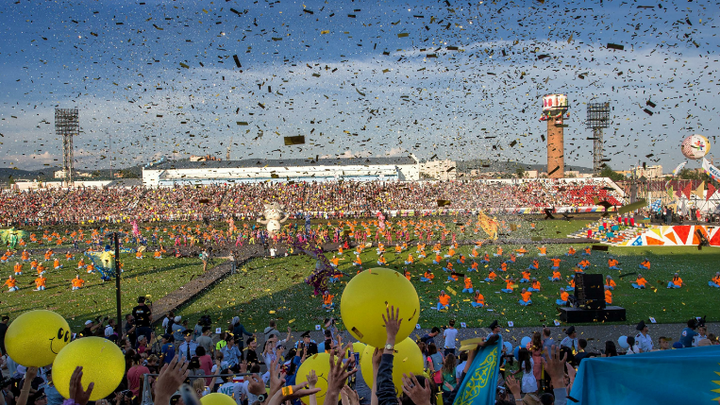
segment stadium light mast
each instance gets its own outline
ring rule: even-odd
[[[73,183],[74,159],[74,155],[73,138],[79,135],[79,126],[78,109],[69,109],[55,108],[55,125],[56,135],[63,138],[63,177],[66,186],[70,187]]]
[[[588,103],[587,108],[587,128],[591,128],[593,131],[593,136],[586,139],[593,140],[593,176],[599,176],[602,170],[602,167],[607,159],[603,158],[604,145],[603,142],[603,129],[609,127],[609,122],[610,102],[602,102],[598,103]]]

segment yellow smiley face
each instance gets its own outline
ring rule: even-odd
[[[52,363],[57,355],[68,343],[71,335],[70,328],[66,320],[55,312],[44,310],[28,311],[21,315],[10,324],[6,333],[5,342],[7,352],[10,357],[18,363],[25,366],[43,367]]]

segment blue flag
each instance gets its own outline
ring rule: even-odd
[[[572,388],[570,395],[580,405],[611,405],[701,404],[717,403],[720,397],[720,346],[702,347],[650,352],[630,355],[605,358],[587,358],[582,361]],[[574,404],[573,399],[568,399],[568,404]]]
[[[455,398],[454,405],[491,405],[495,403],[498,376],[499,372],[501,355],[501,349],[503,346],[502,336],[497,343],[490,346],[484,347],[477,353],[468,371],[463,380]]]

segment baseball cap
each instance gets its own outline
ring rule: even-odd
[[[85,326],[91,325],[93,322],[92,320],[88,320],[85,322]]]

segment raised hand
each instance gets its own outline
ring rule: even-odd
[[[402,382],[403,382],[402,390],[412,401],[416,405],[431,405],[433,395],[431,387],[427,379],[425,381],[425,386],[421,385],[414,374],[410,372],[410,376],[403,374]]]
[[[400,326],[403,320],[399,318],[399,307],[396,311],[394,307],[395,306],[391,306],[386,309],[386,314],[382,315],[386,327],[387,339],[386,343],[391,345],[395,345],[396,336],[399,331]]]
[[[92,382],[88,385],[88,389],[84,391],[82,384],[82,378],[83,374],[81,366],[77,366],[71,377],[69,390],[70,398],[80,405],[86,405],[89,401],[90,396],[94,387],[94,382]],[[27,379],[25,383],[28,383]]]
[[[155,383],[156,405],[168,405],[172,396],[187,378],[189,374],[187,370],[190,362],[182,362],[178,361],[178,356],[175,356],[171,362],[162,367]]]

